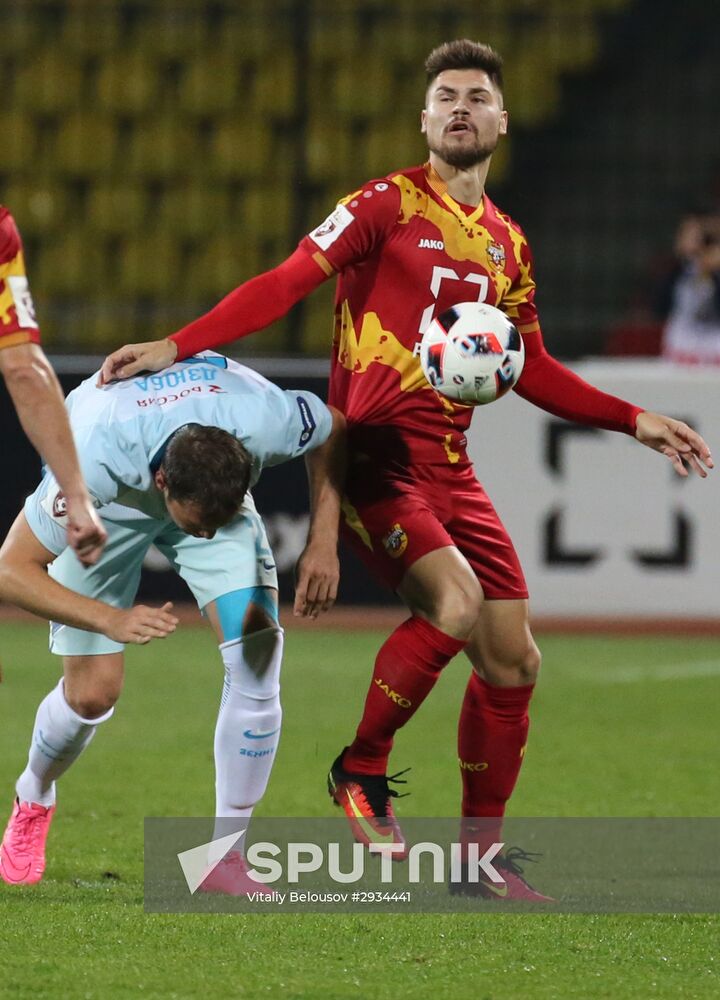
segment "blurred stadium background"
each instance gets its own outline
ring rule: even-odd
[[[28,270],[46,346],[70,387],[107,351],[123,342],[165,335],[204,311],[245,278],[285,258],[301,235],[324,219],[337,199],[368,178],[422,160],[426,151],[418,130],[425,54],[444,39],[466,36],[490,42],[504,54],[511,132],[493,161],[488,193],[527,230],[536,257],[541,317],[549,348],[572,363],[589,355],[658,353],[660,326],[652,311],[652,277],[671,251],[677,221],[688,205],[720,197],[720,74],[720,14],[708,0],[685,0],[681,14],[669,0],[414,0],[85,0],[3,0],[0,11],[0,200],[13,210],[25,239]],[[328,284],[274,328],[231,349],[289,385],[323,379],[330,339],[332,288]],[[704,546],[700,521],[685,531],[668,474],[647,499],[631,497],[593,522],[606,535],[629,512],[659,507],[653,581],[664,565],[675,584]],[[268,480],[267,507],[288,573],[301,537],[302,469],[289,484]],[[0,513],[3,528],[36,478],[35,460],[17,434],[8,446],[14,470]],[[717,395],[712,377],[699,386],[679,380],[681,412],[711,438],[710,416],[703,399]],[[537,476],[558,477],[547,442],[555,433],[547,420],[533,438]],[[526,410],[511,433],[506,410],[482,416],[496,435],[522,433]],[[515,492],[500,509],[512,527],[528,520]],[[521,556],[543,563],[553,541],[547,537]],[[369,599],[370,591],[348,574],[346,599]],[[660,408],[671,373],[652,383]],[[601,369],[598,384],[612,388],[614,373]],[[274,510],[279,491],[295,506]],[[550,497],[546,521],[560,504]],[[13,418],[3,397],[5,427]],[[583,560],[562,569],[578,574]],[[698,607],[689,594],[683,613]]]

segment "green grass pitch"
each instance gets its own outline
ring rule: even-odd
[[[145,915],[142,908],[142,836],[144,815],[206,815],[212,812],[212,733],[221,684],[220,663],[209,631],[185,626],[173,639],[128,652],[125,690],[115,717],[62,782],[45,881],[35,888],[0,887],[0,996],[68,998],[247,998],[391,1000],[492,1000],[524,998],[708,998],[720,996],[719,920],[716,916],[438,915]],[[628,637],[540,636],[545,664],[534,702],[529,750],[512,806],[513,815],[704,816],[717,814],[720,791],[717,716],[720,688],[720,640]],[[324,787],[327,765],[353,733],[381,633],[329,631],[288,632],[284,673],[285,728],[270,789],[261,809],[265,815],[329,815],[332,808]],[[456,815],[459,793],[454,747],[456,719],[468,668],[460,658],[450,666],[421,712],[398,737],[392,763],[399,768],[412,765],[412,797],[399,804],[405,815]],[[6,677],[0,689],[0,782],[9,812],[14,778],[22,768],[36,704],[56,680],[59,663],[47,653],[43,626],[2,624],[2,658]]]

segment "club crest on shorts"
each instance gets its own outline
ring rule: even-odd
[[[498,242],[494,242],[489,244],[487,251],[488,256],[491,262],[496,269],[500,270],[504,269],[506,262],[506,254],[504,246]]]
[[[390,557],[396,558],[402,555],[407,548],[408,540],[407,532],[397,522],[383,539],[383,546]]]

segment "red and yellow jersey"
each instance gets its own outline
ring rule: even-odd
[[[0,349],[30,342],[39,343],[40,333],[35,317],[34,308],[25,271],[22,241],[12,216],[5,207],[0,206]]]
[[[466,462],[464,433],[471,419],[472,408],[451,403],[436,393],[424,379],[418,354],[419,339],[433,318],[459,302],[477,300],[502,308],[522,333],[539,330],[534,298],[535,288],[530,250],[522,230],[486,196],[475,210],[459,204],[447,193],[447,186],[428,163],[371,182],[341,201],[327,220],[300,242],[327,274],[338,273],[335,313],[335,328],[329,402],[346,413],[353,450],[396,459],[401,465],[417,462],[450,463]]]

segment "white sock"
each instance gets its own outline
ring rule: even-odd
[[[37,711],[27,765],[16,784],[16,793],[20,801],[33,802],[48,807],[55,803],[55,782],[80,755],[93,738],[98,725],[111,717],[113,708],[100,717],[92,720],[83,719],[67,703],[64,696],[64,684],[62,678],[58,684],[42,701]]]
[[[279,681],[284,635],[282,628],[272,627],[223,644],[219,647],[225,667],[225,680],[215,733],[214,745],[216,773],[216,818],[214,839],[238,830],[237,820],[249,817],[266,790],[279,740],[282,715],[279,694]],[[223,819],[236,821],[222,823]]]

